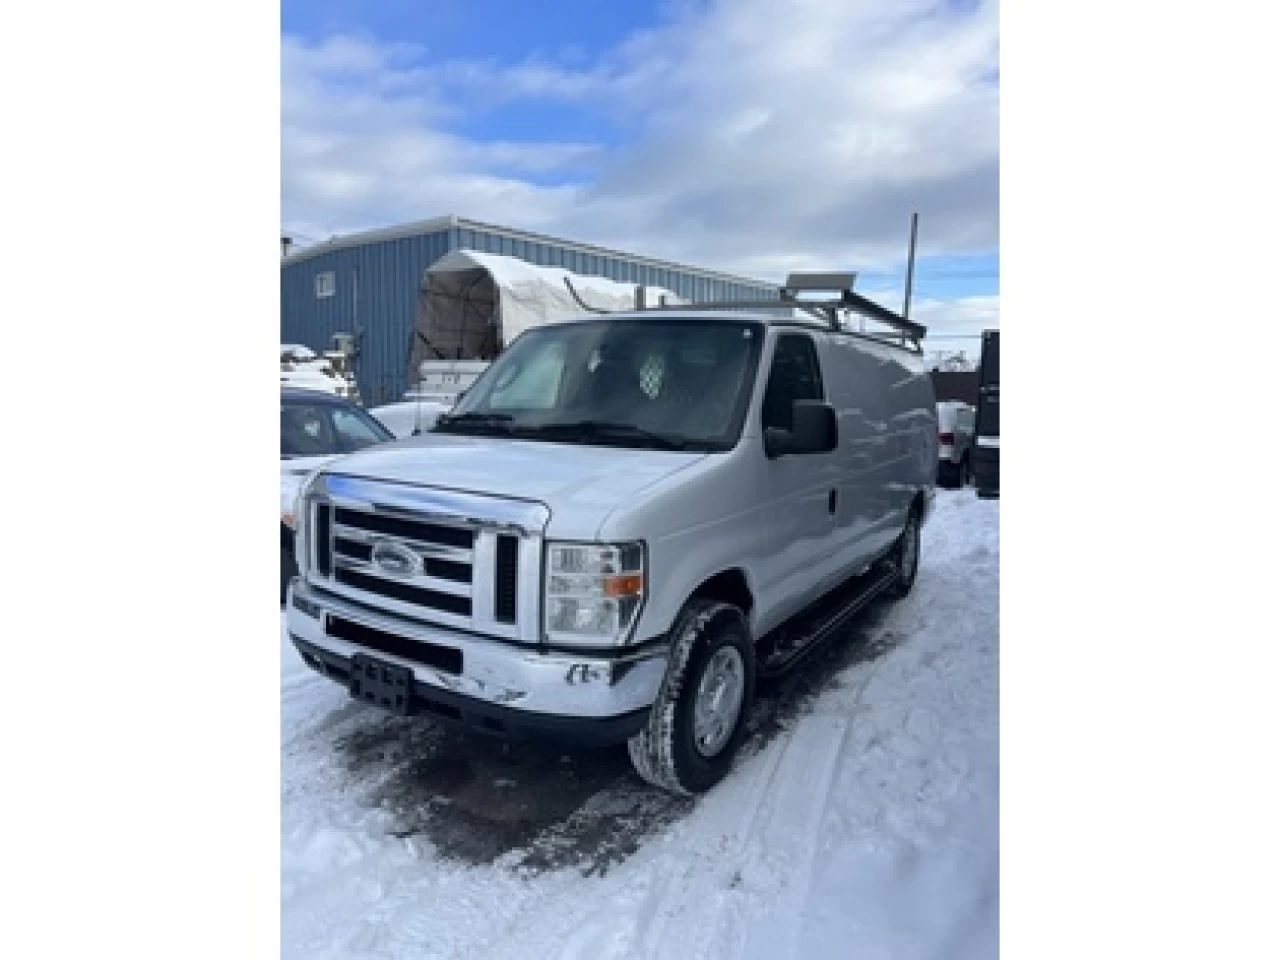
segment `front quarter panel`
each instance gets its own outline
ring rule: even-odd
[[[730,569],[740,569],[755,593],[754,571],[760,546],[758,516],[761,503],[757,472],[739,462],[757,452],[751,443],[742,443],[731,452],[709,455],[694,466],[678,473],[647,491],[644,500],[618,508],[603,524],[598,538],[603,541],[645,540],[649,575],[645,603],[633,640],[645,641],[661,637],[670,629],[688,597],[704,580]]]

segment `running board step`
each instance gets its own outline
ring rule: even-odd
[[[773,678],[787,672],[818,651],[858,613],[892,584],[898,573],[896,565],[883,560],[866,573],[847,582],[789,623],[775,631],[767,653],[757,668],[761,678]]]

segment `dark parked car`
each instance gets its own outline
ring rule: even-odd
[[[380,422],[350,401],[332,394],[306,389],[281,387],[281,604],[285,602],[289,580],[298,573],[294,554],[293,501],[299,484],[314,470],[340,456],[380,443],[395,439],[393,434]]]

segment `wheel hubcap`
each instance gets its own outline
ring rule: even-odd
[[[698,687],[694,707],[694,746],[702,756],[709,758],[718,754],[729,740],[737,724],[743,699],[745,671],[741,654],[734,647],[721,647],[712,657],[705,669]]]

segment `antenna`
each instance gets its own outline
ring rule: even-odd
[[[569,277],[566,275],[564,279],[565,284],[577,304],[586,312],[598,314],[608,314],[610,311],[598,308],[594,308],[586,304],[575,289]]]
[[[913,212],[911,222],[904,300],[902,316],[903,320],[910,320],[910,309],[913,287],[913,279],[917,239],[918,219],[918,213]]]

